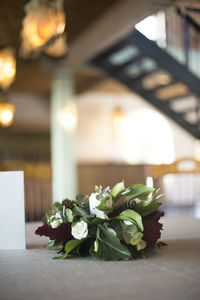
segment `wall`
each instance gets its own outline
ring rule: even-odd
[[[116,84],[111,88],[110,82],[105,89],[105,84],[100,88],[96,88],[77,97],[78,116],[77,141],[76,148],[77,158],[79,162],[124,162],[124,157],[122,153],[126,145],[123,147],[118,145],[114,140],[113,131],[111,123],[111,114],[116,107],[120,106],[126,114],[143,109],[150,109],[157,112],[154,108],[141,98]],[[14,124],[12,128],[5,129],[0,131],[0,154],[6,151],[7,153],[16,154],[14,158],[20,157],[20,153],[28,158],[36,159],[41,156],[43,160],[48,160],[50,156],[49,141],[49,102],[47,96],[43,96],[28,94],[22,94],[16,93],[10,95],[10,100],[17,106]],[[174,147],[173,151],[174,159],[185,156],[194,156],[195,139],[177,125],[172,121],[166,118],[173,133]],[[132,142],[131,146],[134,152],[134,140],[140,129],[133,127],[131,136]],[[146,163],[145,158],[148,153],[148,145],[144,145],[143,155],[137,163]],[[166,140],[162,135],[163,142],[159,140],[155,142],[155,150]],[[168,144],[165,148],[171,151]],[[147,129],[150,124],[146,124]],[[28,148],[31,148],[29,152]]]
[[[13,126],[6,128],[0,128],[0,161],[7,159],[17,160],[40,161],[50,161],[50,135],[49,133],[50,117],[49,101],[47,96],[40,95],[36,94],[24,93],[9,93],[8,96],[8,101],[12,102],[15,105],[16,109]]]
[[[79,161],[110,161],[117,162],[125,160],[122,155],[120,147],[114,142],[112,134],[111,117],[111,113],[118,105],[124,110],[125,114],[137,110],[146,109],[159,112],[137,95],[132,93],[114,93],[93,91],[81,95],[77,99],[79,122],[77,130],[77,156]],[[174,122],[164,116],[171,128],[174,142],[174,156],[172,160],[175,159],[186,156],[194,156],[195,146],[195,139],[189,134]],[[134,139],[134,130],[138,131],[140,128],[133,128],[132,139]],[[140,161],[139,163],[145,163],[145,151],[149,150],[147,149],[143,151],[144,155],[144,161]],[[159,145],[159,140],[157,142]]]
[[[36,94],[26,93],[10,93],[8,99],[11,102],[16,106],[16,110],[15,115],[13,127],[18,130],[27,131],[38,132],[49,132],[50,118],[50,113],[49,100],[47,95]]]

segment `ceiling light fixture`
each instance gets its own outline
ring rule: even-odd
[[[115,130],[119,130],[121,127],[125,117],[123,110],[119,107],[117,107],[112,113],[111,117],[112,125]]]
[[[78,116],[77,115],[77,109],[75,103],[71,102],[67,103],[63,109],[62,109],[57,113],[57,117],[58,121],[64,129],[68,131],[72,131],[76,129]]]
[[[6,102],[4,98],[0,99],[0,125],[3,127],[7,127],[11,125],[13,123],[15,110],[15,106],[11,103]]]
[[[67,48],[65,30],[66,25],[65,22],[65,16],[63,6],[63,0],[29,0],[29,2],[25,4],[24,8],[25,12],[25,16],[23,22],[23,26],[21,34],[21,42],[20,53],[21,57],[26,59],[38,54],[43,51],[52,56],[62,56],[67,53]],[[57,43],[57,39],[62,42]],[[53,45],[54,47],[52,51]]]
[[[122,129],[125,118],[125,116],[124,112],[120,107],[116,107],[113,111],[111,115],[111,122],[113,130],[113,138],[115,142],[115,143],[119,144],[119,145],[123,143],[123,140]]]
[[[0,89],[4,91],[8,89],[8,88],[14,80],[16,72],[16,61],[14,56],[14,52],[11,48],[7,47],[8,48],[2,48],[4,49],[0,50]]]

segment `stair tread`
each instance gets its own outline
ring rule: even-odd
[[[193,95],[200,98],[200,80],[184,66],[177,61],[164,50],[160,48],[153,42],[149,40],[139,32],[136,30],[130,34],[117,44],[107,50],[92,60],[93,63],[106,71],[112,76],[127,86],[133,91],[137,93],[176,122],[196,138],[200,139],[199,116],[196,122],[192,123],[186,114],[190,112],[177,112],[169,105],[171,101],[180,100]],[[110,63],[110,56],[117,51],[119,51],[131,45],[139,49],[139,55],[132,58],[117,66]],[[167,84],[158,84],[151,89],[145,88],[144,83],[148,76],[155,76],[156,72],[162,72],[167,73],[170,79],[167,83],[167,75],[163,76],[163,83],[165,79]],[[149,86],[153,83],[149,81]]]

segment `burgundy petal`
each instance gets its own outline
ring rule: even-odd
[[[65,243],[70,240],[74,238],[73,237],[71,233],[71,224],[69,223],[63,223],[56,228],[52,228],[47,224],[46,223],[39,227],[38,227],[36,231],[35,232],[36,235],[45,236],[49,237],[51,241],[52,240],[56,240],[59,243]]]
[[[158,222],[161,216],[162,217],[164,214],[165,213],[160,211],[156,211],[151,214],[147,216],[142,218],[142,220],[144,227],[144,234],[143,239],[146,241],[147,245],[147,246],[151,246],[155,245],[157,241],[160,238],[161,234],[160,230],[161,231],[163,226],[162,224]]]

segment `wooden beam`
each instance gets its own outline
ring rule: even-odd
[[[16,77],[14,82],[11,87],[11,91],[20,92],[26,92],[44,94],[49,94],[51,87],[51,73],[45,72],[42,71],[38,63],[34,62],[35,63],[18,63],[17,68]]]
[[[94,56],[107,48],[117,41],[122,38],[132,30],[135,24],[144,18],[150,15],[171,5],[174,5],[174,0],[128,0],[124,1],[119,1],[113,6],[103,15],[96,20],[93,24],[73,41],[69,46],[69,53],[66,59],[63,59],[60,63],[61,66],[75,67],[89,60]]]

